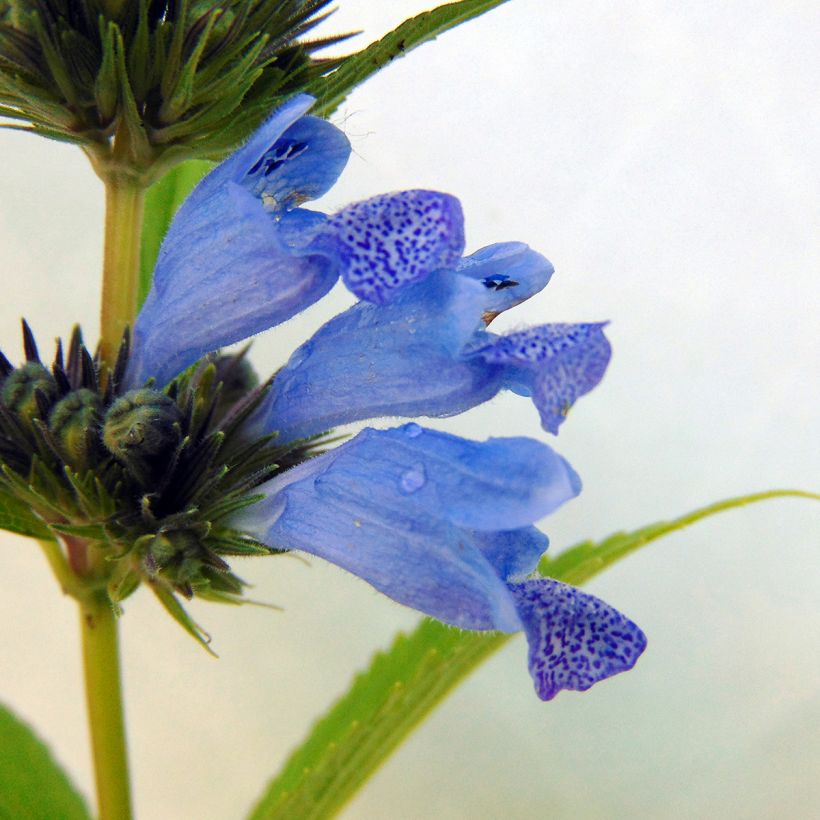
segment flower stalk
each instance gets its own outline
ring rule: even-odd
[[[97,797],[100,820],[129,820],[132,816],[121,685],[117,618],[103,589],[92,593],[79,600],[86,698],[95,772]]]

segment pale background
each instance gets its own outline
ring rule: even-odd
[[[543,524],[555,547],[675,515],[721,497],[782,485],[817,489],[820,459],[817,410],[818,204],[818,6],[812,2],[550,2],[515,0],[399,61],[352,96],[335,119],[352,140],[355,153],[342,180],[322,202],[329,209],[381,191],[427,186],[458,194],[464,205],[469,250],[497,240],[523,239],[550,257],[558,271],[547,291],[505,319],[505,328],[546,321],[612,320],[613,362],[602,386],[578,405],[556,443],[585,479],[583,496]],[[564,694],[544,705],[532,693],[521,637],[478,671],[398,752],[347,809],[344,818],[806,818],[820,815],[820,507],[788,499],[726,515],[654,545],[594,582],[590,588],[634,618],[649,635],[649,648],[635,670],[582,695]],[[241,567],[259,597],[284,605],[285,613],[195,605],[194,613],[213,634],[221,659],[214,662],[171,623],[145,592],[129,601],[123,622],[126,688],[138,816],[144,820],[218,820],[240,816],[316,716],[344,691],[355,670],[417,617],[332,567],[272,558]],[[3,290],[0,337],[10,357],[19,357],[17,318],[25,314],[43,340],[65,332],[78,320],[96,336],[102,190],[80,155],[70,148],[11,133],[0,133],[4,195],[0,203]],[[61,598],[35,544],[5,535],[0,543],[2,567],[0,697],[38,727],[87,793],[91,788],[73,603]],[[528,401],[506,396],[439,426],[475,437],[515,433],[546,438]],[[254,359],[265,372],[282,363],[300,339],[351,300],[339,289],[327,301],[258,341]],[[363,45],[428,3],[346,2],[325,31],[364,28]]]

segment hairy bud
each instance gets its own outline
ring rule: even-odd
[[[10,373],[3,384],[2,391],[2,401],[5,406],[14,412],[21,418],[29,422],[35,418],[43,418],[43,411],[48,409],[56,398],[58,390],[54,377],[43,365],[37,362],[28,362]]]
[[[103,427],[103,442],[107,450],[124,465],[136,480],[145,487],[159,480],[181,440],[182,413],[175,403],[166,395],[150,388],[129,391],[115,402],[106,414]]]
[[[100,396],[89,389],[83,388],[70,393],[58,402],[52,409],[49,420],[49,428],[59,443],[66,461],[77,470],[82,472],[90,468],[102,450],[100,438],[102,423],[102,402]]]

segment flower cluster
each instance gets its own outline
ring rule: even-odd
[[[557,581],[532,575],[549,542],[533,524],[579,493],[581,481],[567,462],[544,443],[518,436],[473,442],[410,422],[392,429],[365,429],[335,448],[323,434],[337,426],[382,417],[443,417],[463,412],[507,389],[532,398],[545,430],[556,434],[571,406],[602,379],[611,352],[601,323],[547,324],[501,336],[487,329],[495,317],[543,289],[554,271],[548,260],[521,243],[494,244],[465,257],[462,206],[449,194],[419,189],[378,196],[329,215],[302,207],[332,187],[351,153],[345,134],[325,120],[307,115],[313,99],[300,94],[274,113],[244,146],[212,171],[179,209],[160,250],[150,293],[110,372],[88,353],[77,331],[64,355],[60,346],[51,370],[42,365],[32,334],[25,328],[26,363],[15,370],[0,353],[0,491],[31,507],[65,545],[74,571],[92,578],[116,606],[143,583],[149,585],[172,615],[201,640],[205,638],[175,596],[240,601],[244,586],[225,560],[233,556],[298,550],[326,559],[355,574],[395,600],[461,629],[526,632],[535,690],[546,700],[562,689],[580,689],[633,666],[646,644],[641,629],[604,602]],[[255,387],[242,353],[220,356],[218,350],[289,319],[327,294],[340,277],[359,301],[319,329],[266,384]],[[104,560],[86,565],[78,541],[95,548]]]
[[[313,101],[303,94],[281,107],[243,147],[208,175],[179,210],[160,251],[152,288],[134,327],[134,350],[124,380],[135,391],[151,380],[160,388],[206,354],[285,321],[325,295],[340,277],[360,301],[327,323],[296,351],[255,406],[243,428],[247,435],[275,435],[278,446],[297,445],[335,426],[383,416],[448,416],[485,402],[505,388],[532,398],[546,430],[555,434],[573,403],[600,381],[611,354],[601,323],[544,325],[501,336],[486,330],[493,318],[541,290],[554,270],[547,260],[521,243],[494,244],[465,258],[461,204],[446,193],[418,190],[379,196],[326,215],[301,206],[329,190],[343,169],[350,149],[344,134],[326,121],[305,115]],[[262,498],[231,516],[231,525],[274,550],[302,550],[340,565],[398,601],[462,629],[525,631],[529,642],[529,663],[538,694],[547,700],[563,689],[585,690],[599,680],[632,667],[645,647],[645,636],[635,624],[598,599],[548,578],[530,578],[548,540],[533,524],[580,492],[580,481],[570,466],[547,445],[526,438],[498,438],[476,443],[409,423],[390,430],[365,429],[348,441],[274,475],[254,489]]]

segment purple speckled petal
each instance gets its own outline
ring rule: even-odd
[[[342,275],[347,286],[358,298],[377,304],[385,304],[401,286],[424,279],[434,271],[456,265],[464,248],[463,216],[459,200],[447,194],[423,190],[412,190],[393,194],[382,195],[347,206],[331,217],[329,226],[346,249],[346,266]]]
[[[575,588],[551,579],[537,579],[509,585],[529,642],[529,667],[539,698],[550,701],[562,689],[585,691],[599,681],[632,668],[647,645],[646,637],[639,627],[606,603]]]
[[[552,324],[535,327],[501,337],[485,336],[489,339],[469,351],[470,355],[478,355],[488,363],[505,365],[507,369],[505,383],[508,388],[523,395],[531,395],[540,414],[543,427],[555,435],[571,407],[579,397],[592,390],[602,379],[611,355],[611,348],[603,332],[606,323]]]

